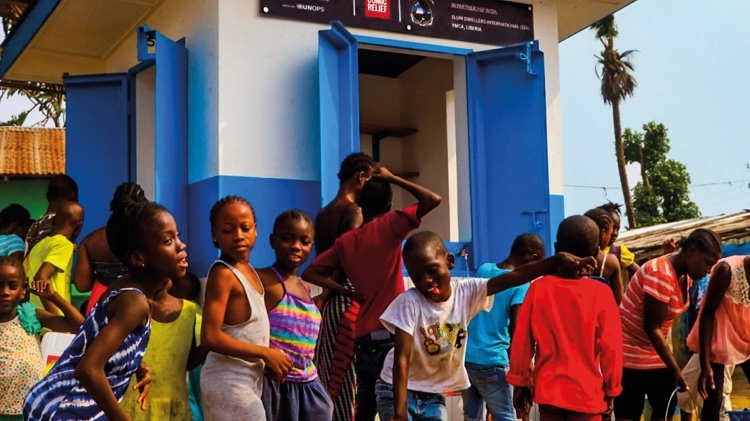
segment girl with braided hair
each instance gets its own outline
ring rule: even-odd
[[[139,390],[138,403],[144,411],[151,380],[148,368],[141,364],[151,333],[150,303],[156,292],[165,288],[170,280],[184,277],[187,268],[185,244],[181,242],[174,218],[165,208],[153,202],[126,200],[110,215],[105,231],[109,248],[121,263],[127,267],[129,274],[117,279],[109,286],[84,322],[70,345],[50,372],[28,392],[24,403],[23,414],[25,420],[77,419],[82,420],[130,420],[119,404],[130,382],[132,374],[136,375],[137,383],[132,387]]]
[[[598,266],[595,272],[596,278],[598,278],[610,286],[617,304],[621,303],[624,288],[621,278],[620,263],[617,257],[603,250],[608,250],[614,226],[611,218],[607,212],[601,209],[596,208],[588,211],[584,214],[596,223],[600,230],[597,255],[596,257]]]

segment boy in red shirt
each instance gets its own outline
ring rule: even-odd
[[[521,308],[515,332],[511,343],[510,366],[507,382],[516,386],[515,404],[519,412],[526,412],[530,408],[533,384],[533,400],[539,405],[541,421],[572,419],[580,421],[601,420],[603,415],[611,412],[614,398],[621,392],[621,379],[623,368],[622,329],[617,305],[608,286],[560,267],[556,275],[548,275],[532,283]],[[599,230],[595,222],[586,216],[576,215],[562,220],[557,233],[556,251],[583,257],[596,256]],[[533,358],[535,363],[533,378],[529,368]]]
[[[401,245],[409,233],[420,226],[423,217],[438,206],[441,200],[440,196],[425,188],[394,175],[381,166],[366,184],[357,200],[363,214],[363,225],[341,235],[329,249],[315,259],[302,275],[303,280],[343,295],[348,295],[352,292],[328,278],[338,271],[342,272],[355,288],[356,294],[364,297],[353,332],[355,357],[355,368],[357,377],[356,414],[356,421],[373,421],[376,414],[375,386],[386,355],[394,345],[393,335],[384,328],[380,321],[380,316],[397,296],[405,291],[402,267]],[[409,206],[402,210],[391,211],[392,190],[390,184],[394,184],[409,192],[417,199],[417,203]]]

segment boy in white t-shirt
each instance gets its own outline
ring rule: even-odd
[[[381,420],[431,420],[448,419],[443,393],[463,390],[470,385],[464,364],[468,322],[481,310],[492,308],[488,297],[508,288],[524,284],[538,277],[556,272],[559,266],[590,273],[597,264],[593,258],[580,259],[564,252],[538,262],[528,264],[492,279],[471,278],[461,281],[451,279],[450,270],[454,264],[454,256],[447,251],[441,238],[433,232],[425,231],[412,235],[403,247],[403,260],[415,288],[409,289],[394,300],[381,317],[383,325],[395,335],[395,348],[388,353],[376,389],[378,410]]]

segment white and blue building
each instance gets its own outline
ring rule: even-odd
[[[428,217],[423,226],[441,234],[453,252],[468,244],[469,265],[504,258],[515,235],[525,232],[539,233],[551,251],[556,226],[563,217],[562,143],[558,43],[635,0],[525,0],[533,23],[531,42],[503,46],[381,30],[288,19],[267,13],[262,4],[309,4],[337,8],[351,0],[40,0],[33,2],[3,46],[0,58],[0,78],[63,83],[67,90],[67,129],[66,172],[78,181],[86,213],[85,232],[105,225],[110,197],[117,183],[130,179],[143,185],[148,195],[172,211],[187,243],[193,270],[201,276],[216,256],[210,239],[208,212],[215,200],[232,193],[250,199],[257,213],[259,236],[252,262],[257,265],[271,264],[273,256],[267,242],[274,216],[294,206],[313,214],[337,192],[336,176],[341,158],[354,151],[377,152],[381,163],[438,192],[444,198],[441,207]],[[408,204],[409,198],[397,192],[394,207]],[[376,7],[399,0],[371,0]],[[446,3],[446,0],[419,0],[420,4]],[[459,260],[457,271],[467,269]]]

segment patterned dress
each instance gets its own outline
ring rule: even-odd
[[[106,307],[109,302],[124,291],[142,292],[135,288],[124,288],[111,292],[109,296],[92,310],[73,340],[49,374],[33,387],[26,396],[23,409],[24,419],[28,421],[45,420],[106,420],[106,416],[76,378],[75,369],[90,344],[108,322]],[[105,366],[105,373],[112,391],[118,400],[123,398],[132,376],[136,372],[145,353],[151,330],[150,318],[146,325],[135,330],[129,334]]]
[[[25,331],[18,316],[8,322],[0,323],[0,378],[0,416],[20,415],[25,394],[42,377],[43,367],[38,335],[30,334]]]

